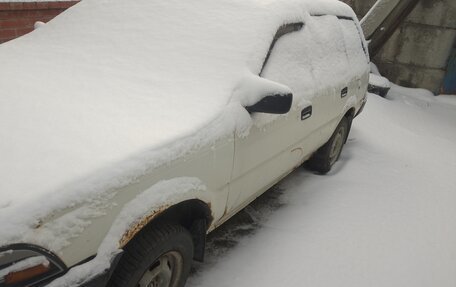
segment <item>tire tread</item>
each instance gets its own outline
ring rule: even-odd
[[[343,117],[336,128],[330,139],[314,153],[310,159],[306,162],[305,166],[310,169],[320,174],[324,174],[328,173],[331,169],[331,164],[329,159],[330,155],[331,148],[331,144],[334,139],[337,132],[344,124],[347,131],[346,137],[348,137],[348,133],[350,129],[350,120],[345,117]],[[346,138],[344,141],[345,142]]]
[[[185,228],[179,225],[162,223],[159,223],[148,226],[132,239],[124,249],[124,253],[119,263],[111,277],[109,287],[124,287],[129,286],[129,282],[131,278],[131,274],[137,270],[141,266],[143,258],[150,254],[155,249],[159,248],[161,244],[177,235],[184,234],[191,239],[191,236]]]

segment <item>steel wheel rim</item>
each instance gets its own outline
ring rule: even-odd
[[[330,155],[330,165],[332,166],[337,160],[341,152],[345,139],[345,128],[340,128],[336,134],[334,138],[333,142],[331,146]]]
[[[170,251],[160,256],[146,271],[138,282],[137,287],[177,287],[181,276],[183,271],[183,257],[179,252],[175,251]]]

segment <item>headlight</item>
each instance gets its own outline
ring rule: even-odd
[[[0,287],[19,287],[40,286],[46,282],[66,272],[66,266],[57,256],[46,250],[37,246],[26,244],[15,244],[0,248]]]

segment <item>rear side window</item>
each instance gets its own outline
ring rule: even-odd
[[[309,22],[307,28],[309,29],[311,45],[309,53],[312,63],[313,72],[319,86],[323,87],[329,85],[336,85],[336,82],[341,81],[345,81],[347,75],[347,71],[349,67],[349,62],[346,53],[344,37],[339,24],[339,20],[336,16],[330,15],[324,15],[320,16],[313,16]]]
[[[340,19],[339,23],[342,29],[343,34],[348,57],[351,65],[365,65],[368,60],[367,50],[361,37],[360,32],[354,21],[350,19]]]
[[[291,88],[296,99],[308,99],[314,96],[316,90],[339,87],[352,80],[354,75],[359,76],[366,68],[366,57],[356,24],[350,19],[341,18],[333,15],[311,16],[304,24],[294,24],[282,26],[277,33],[266,57],[260,76],[285,85]]]

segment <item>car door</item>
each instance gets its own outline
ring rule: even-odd
[[[355,95],[359,102],[363,97],[364,98],[367,87],[369,71],[369,58],[367,48],[364,43],[362,32],[353,19],[349,18],[339,18],[339,26],[343,36],[347,56],[349,63],[351,78],[350,76],[348,90],[350,95]]]
[[[255,113],[251,114],[253,125],[247,137],[236,136],[234,164],[227,207],[227,215],[236,212],[287,174],[294,168],[300,165],[321,143],[321,135],[318,127],[330,117],[321,110],[331,99],[318,99],[317,90],[308,51],[313,46],[305,44],[309,41],[309,31],[303,23],[296,23],[283,26],[279,29],[264,63],[260,76],[273,81],[290,87],[293,93],[293,104],[289,113],[284,115],[275,115]]]
[[[345,45],[344,35],[339,23],[340,21],[338,17],[333,15],[320,15],[318,16],[312,16],[308,28],[313,44],[316,48],[309,51],[312,61],[313,73],[315,77],[317,87],[317,93],[327,95],[322,95],[321,100],[326,100],[325,110],[322,111],[325,115],[324,123],[328,123],[332,130],[336,127],[341,118],[347,97],[353,90],[353,81],[352,77],[353,73],[351,69]]]
[[[327,89],[333,89],[334,93],[334,104],[328,107],[327,113],[331,115],[331,125],[335,127],[339,122],[341,117],[353,103],[350,103],[355,95],[358,102],[364,97],[367,81],[368,74],[367,72],[369,59],[367,53],[367,49],[364,45],[361,32],[358,28],[354,20],[348,17],[329,15],[321,15],[317,16],[312,16],[312,25],[308,25],[314,41],[320,48],[311,50],[312,56],[314,69],[313,69],[317,84],[322,90]]]

